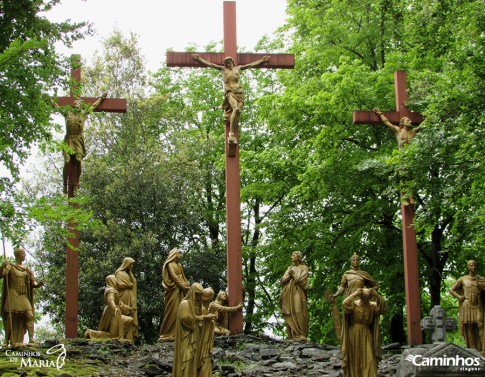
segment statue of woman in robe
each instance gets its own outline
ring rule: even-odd
[[[343,306],[345,315],[344,320],[349,322],[343,328],[341,343],[342,367],[344,373],[344,377],[377,377],[378,364],[382,357],[381,344],[379,330],[379,317],[387,308],[385,301],[377,292],[374,288],[358,288],[343,301]]]
[[[170,252],[162,268],[162,283],[164,290],[164,315],[160,330],[159,341],[174,341],[175,335],[176,321],[180,303],[189,289],[189,283],[185,276],[183,268],[180,262],[182,255],[181,250],[174,248]]]
[[[103,311],[97,330],[86,329],[84,336],[89,339],[116,339],[133,341],[133,318],[123,314],[127,309],[125,305],[121,302],[119,294],[116,287],[118,282],[113,274],[106,277],[106,286],[104,294],[105,305]]]
[[[197,283],[193,283],[184,299],[181,301],[177,315],[175,330],[174,353],[172,377],[197,377],[199,362],[197,356],[199,347],[201,346],[200,341],[201,329],[203,325],[203,321],[208,321],[214,318],[213,314],[202,314],[202,298],[203,288],[201,284]]]
[[[117,283],[117,288],[120,300],[124,305],[124,314],[133,318],[133,337],[138,339],[138,324],[137,301],[137,281],[133,274],[132,270],[135,260],[128,257],[123,260],[122,266],[116,270],[115,275]]]
[[[292,253],[292,265],[286,271],[281,281],[282,289],[280,300],[280,307],[286,324],[288,339],[298,341],[306,341],[308,333],[308,316],[307,303],[308,275],[309,271],[302,259],[302,254],[299,250]]]

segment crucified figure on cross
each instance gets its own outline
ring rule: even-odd
[[[407,117],[402,117],[399,122],[399,125],[397,126],[391,123],[383,113],[382,111],[377,108],[376,107],[373,111],[378,115],[384,125],[385,125],[391,129],[395,135],[398,143],[398,148],[400,149],[411,142],[411,141],[422,128],[422,125],[411,129],[412,125],[411,120]]]
[[[54,100],[50,100],[52,106],[57,109],[64,116],[65,120],[66,133],[64,138],[64,142],[69,149],[63,149],[64,162],[63,173],[63,192],[68,193],[68,184],[74,184],[76,188],[79,184],[79,180],[82,172],[82,161],[86,151],[83,133],[85,121],[88,115],[98,107],[104,100],[107,96],[106,92],[93,103],[84,103],[82,99],[77,98],[72,105],[65,109],[57,104]],[[68,177],[68,168],[71,160],[75,163],[74,177]]]
[[[237,144],[237,140],[234,133],[238,125],[244,102],[244,92],[240,84],[240,71],[246,69],[256,67],[270,60],[270,56],[264,56],[263,58],[248,64],[236,66],[232,57],[226,57],[224,60],[224,65],[219,65],[201,58],[199,54],[192,54],[193,59],[208,67],[223,71],[224,89],[224,100],[222,106],[223,107],[225,120],[229,119],[230,127],[228,138],[228,143]]]

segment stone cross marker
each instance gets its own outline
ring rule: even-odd
[[[420,309],[420,300],[419,277],[416,235],[414,227],[414,205],[406,200],[402,202],[402,226],[403,238],[404,260],[406,303],[408,336],[408,341],[409,345],[415,345],[422,344],[422,337],[420,325],[421,316]],[[423,119],[421,114],[409,111],[407,108],[406,72],[402,70],[397,70],[394,75],[396,99],[396,111],[388,112],[383,113],[390,122],[394,124],[399,124],[401,118],[406,117],[410,119],[412,124],[420,124]],[[353,124],[382,124],[381,120],[374,111],[353,111]]]
[[[445,312],[443,308],[439,305],[435,305],[430,312],[430,316],[424,317],[421,321],[421,328],[424,330],[431,330],[431,339],[433,343],[444,342],[446,341],[446,331],[451,331],[456,330],[457,326],[457,321],[453,318],[449,317],[445,317]]]
[[[78,335],[77,327],[78,321],[78,302],[79,280],[79,259],[77,249],[79,245],[79,232],[77,228],[77,224],[71,218],[67,227],[70,235],[67,240],[66,247],[66,309],[65,332],[66,338],[76,338]],[[77,90],[76,85],[80,83],[81,79],[81,59],[80,55],[72,55],[71,58],[72,65],[71,74],[72,81],[70,95],[69,97],[57,97],[57,106],[73,106],[75,99],[80,99],[85,103],[93,104],[99,98],[83,97],[75,97]],[[125,113],[127,109],[127,100],[118,98],[105,98],[101,104],[92,111],[99,112],[106,112]],[[67,190],[68,198],[75,198],[75,189],[79,184],[76,179],[74,162],[71,158],[67,172]],[[71,207],[78,208],[77,203],[70,203]]]
[[[227,143],[230,124],[227,120],[225,124],[226,156],[226,212],[227,234],[227,270],[229,306],[235,306],[242,302],[243,297],[242,280],[242,257],[241,234],[240,205],[240,181],[239,158],[239,144]],[[224,21],[224,53],[197,53],[202,58],[216,64],[223,65],[225,56],[231,56],[234,60],[235,65],[243,65],[261,59],[265,56],[269,56],[270,60],[262,65],[261,68],[285,68],[290,69],[294,67],[294,56],[290,54],[243,54],[237,53],[236,36],[236,3],[232,1],[224,1],[223,5]],[[181,52],[167,52],[166,63],[168,67],[189,67],[196,68],[202,66],[191,57],[193,53]],[[243,327],[242,311],[237,311],[230,317],[229,328],[233,334],[242,333]],[[238,131],[236,128],[235,132],[236,140]]]

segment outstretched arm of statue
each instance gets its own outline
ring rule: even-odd
[[[383,124],[390,128],[393,132],[397,133],[399,131],[399,127],[396,126],[391,123],[383,113],[380,109],[376,108],[372,110],[378,115],[381,120]]]
[[[270,57],[268,56],[264,56],[263,58],[251,63],[244,65],[239,66],[240,69],[242,70],[250,68],[256,67],[270,60]]]
[[[344,289],[341,285],[338,290],[333,295],[332,293],[331,298],[335,299],[337,297],[344,292]]]
[[[221,70],[225,67],[224,66],[218,65],[206,60],[202,58],[201,58],[199,54],[192,54],[192,58],[202,64],[208,67],[216,69]]]
[[[58,108],[59,106],[51,97],[50,99],[50,103],[53,108]]]
[[[93,110],[94,111],[104,100],[107,96],[107,92],[104,92],[101,97],[91,105],[89,110]]]

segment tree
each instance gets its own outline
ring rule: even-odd
[[[0,220],[3,224],[2,231],[8,238],[16,237],[14,229],[21,229],[26,219],[15,213],[19,198],[13,184],[18,180],[19,167],[26,159],[32,146],[37,142],[46,142],[52,138],[53,127],[50,121],[51,108],[48,99],[48,94],[56,86],[67,82],[63,72],[67,62],[54,50],[57,41],[69,46],[73,40],[83,37],[85,23],[73,24],[69,22],[55,23],[48,21],[42,14],[56,5],[60,1],[5,0],[0,3],[0,69],[2,76],[0,83],[0,160],[9,173],[10,177],[1,177],[0,182]]]
[[[292,159],[301,162],[300,184],[292,189],[287,211],[291,216],[282,217],[274,236],[285,234],[284,244],[298,237],[307,239],[318,286],[338,286],[338,278],[332,273],[336,265],[343,267],[353,251],[360,251],[369,263],[369,272],[380,282],[387,299],[396,310],[390,314],[391,322],[383,327],[402,323],[404,301],[402,279],[399,204],[401,173],[406,171],[405,190],[417,195],[416,222],[421,270],[421,286],[429,288],[431,296],[430,305],[439,304],[442,281],[456,263],[471,253],[478,255],[477,240],[483,238],[475,225],[483,218],[483,200],[474,196],[477,187],[482,187],[482,174],[475,169],[482,165],[480,120],[483,116],[483,64],[479,63],[483,44],[478,31],[483,21],[483,3],[454,1],[420,3],[413,1],[322,2],[297,0],[289,2],[288,12],[290,16],[287,30],[291,31],[298,64],[293,72],[282,76],[285,93],[279,100],[282,106],[274,105],[269,117],[271,122],[278,122],[294,139]],[[426,115],[425,130],[410,148],[398,153],[393,139],[383,126],[351,126],[351,111],[357,109],[394,109],[393,72],[397,69],[407,69],[410,89],[409,107]],[[329,339],[330,330],[314,328],[312,337]],[[403,341],[403,336],[393,336],[393,340]],[[471,195],[477,200],[471,208]],[[456,33],[456,22],[463,27]],[[283,206],[278,212],[284,214]]]

